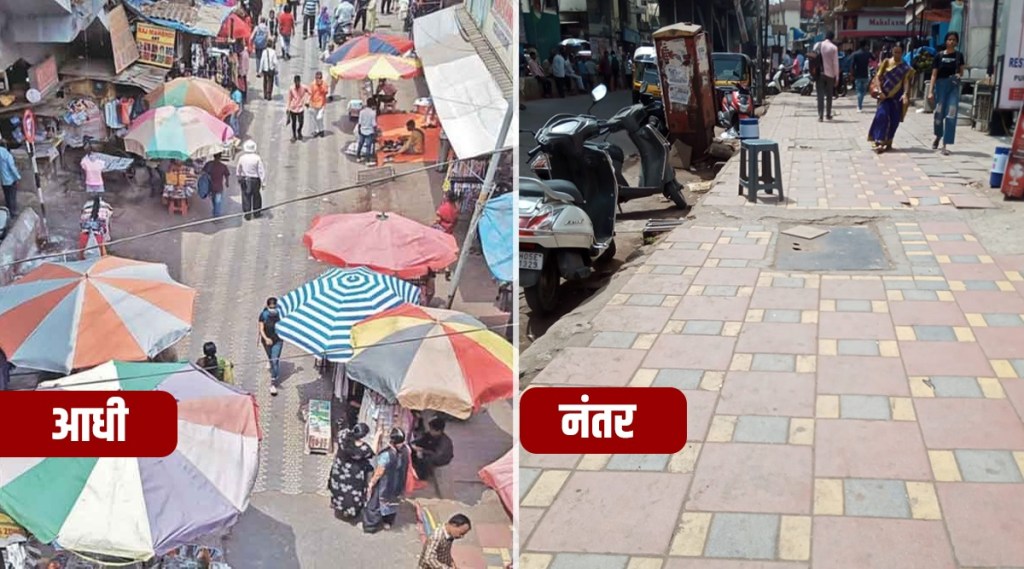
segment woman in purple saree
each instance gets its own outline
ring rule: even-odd
[[[913,69],[903,61],[903,46],[897,43],[892,49],[891,57],[883,61],[879,67],[871,89],[872,96],[878,99],[878,107],[868,135],[868,140],[873,143],[874,150],[880,153],[891,149],[893,140],[898,127],[905,117],[909,103],[910,86],[913,75]]]

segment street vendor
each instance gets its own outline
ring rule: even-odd
[[[453,234],[456,225],[459,217],[458,196],[453,192],[449,191],[444,194],[444,202],[436,209],[436,216],[435,227],[449,234]]]
[[[406,122],[406,127],[409,134],[402,139],[401,146],[396,150],[385,154],[387,157],[393,157],[400,154],[405,155],[422,155],[425,151],[425,135],[424,131],[418,128],[414,120],[410,120]]]
[[[196,192],[198,180],[198,175],[195,168],[192,166],[191,161],[172,160],[165,175],[165,182],[163,196],[166,199],[186,199]]]
[[[397,93],[397,89],[393,84],[382,78],[379,82],[375,90],[375,94],[378,106],[378,114],[384,108],[393,107],[395,103],[395,98]]]

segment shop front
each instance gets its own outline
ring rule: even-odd
[[[848,40],[857,41],[866,39],[899,38],[909,37],[913,35],[913,30],[907,27],[905,13],[902,9],[896,9],[890,10],[865,8],[865,9],[841,13],[837,18],[838,29],[837,38],[841,41]]]

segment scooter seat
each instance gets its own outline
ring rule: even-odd
[[[542,181],[534,178],[519,178],[519,189],[520,195],[524,196],[543,197],[549,192],[556,192],[568,196],[574,205],[582,206],[586,203],[582,194],[572,181],[556,179]]]

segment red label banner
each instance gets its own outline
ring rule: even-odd
[[[0,391],[0,414],[11,427],[7,436],[0,437],[0,457],[165,457],[177,448],[177,402],[171,394],[163,391],[92,391],[42,390],[38,391]]]
[[[674,454],[685,446],[687,434],[687,401],[682,391],[668,387],[630,388],[584,388],[536,387],[525,391],[520,400],[520,441],[524,449],[533,454]]]

